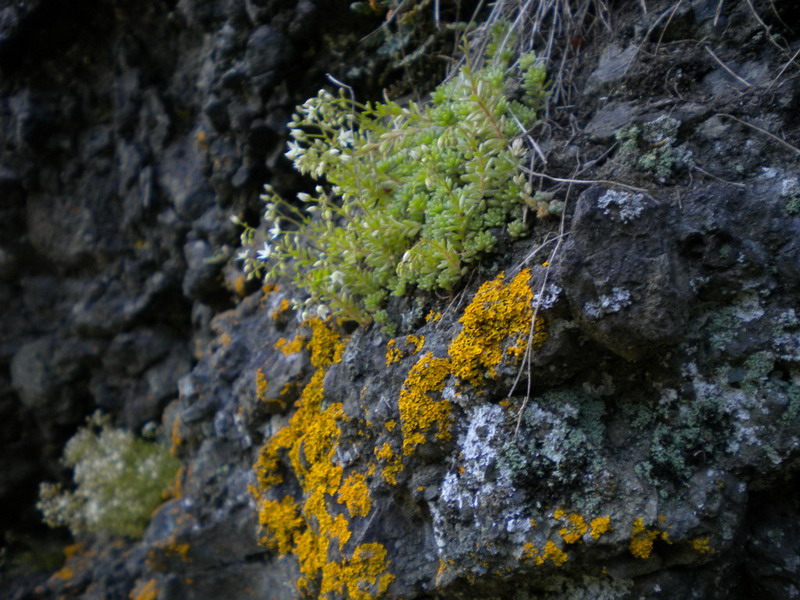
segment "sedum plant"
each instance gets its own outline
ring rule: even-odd
[[[40,484],[40,499],[37,506],[44,516],[44,521],[52,527],[67,526],[75,536],[89,533],[97,535],[105,534],[137,537],[141,535],[153,511],[164,499],[164,493],[174,479],[180,464],[161,444],[139,438],[129,431],[111,427],[107,419],[96,414],[89,419],[89,426],[80,429],[66,444],[62,462],[73,469],[74,490],[65,490],[58,484],[44,483]]]
[[[428,104],[385,102],[360,104],[340,88],[338,96],[323,90],[302,105],[289,124],[292,138],[287,155],[298,171],[320,181],[314,194],[299,194],[300,208],[278,196],[270,185],[265,186],[265,217],[272,239],[253,256],[245,249],[246,269],[254,275],[265,274],[267,279],[288,278],[308,294],[304,305],[324,316],[331,314],[365,323],[373,319],[388,325],[385,304],[390,295],[403,296],[417,291],[452,290],[474,263],[495,249],[503,227],[512,238],[526,234],[525,207],[532,203],[531,188],[520,168],[527,151],[520,136],[535,123],[536,113],[545,97],[545,71],[532,53],[521,56],[512,66],[508,57],[493,59],[480,69],[463,66],[451,79],[434,89]],[[245,225],[243,244],[252,248],[259,234]]]

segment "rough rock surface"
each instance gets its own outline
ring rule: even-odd
[[[302,185],[282,157],[285,127],[294,105],[315,92],[328,70],[367,93],[386,83],[378,73],[388,59],[357,44],[380,20],[357,16],[339,2],[247,0],[61,3],[44,0],[0,5],[0,416],[0,513],[5,534],[2,592],[14,600],[48,598],[179,600],[318,597],[586,599],[681,598],[791,598],[800,596],[800,476],[800,317],[796,300],[800,287],[800,97],[796,3],[660,4],[622,3],[584,39],[570,41],[573,105],[556,110],[541,133],[549,164],[537,168],[570,183],[540,182],[566,204],[563,233],[557,220],[536,222],[533,237],[510,245],[459,294],[440,303],[441,318],[404,314],[404,334],[391,341],[375,328],[347,331],[300,320],[287,304],[288,292],[247,283],[234,260],[238,233],[228,216],[254,219],[262,182],[291,191]],[[63,565],[49,556],[68,541],[36,526],[36,484],[60,476],[57,460],[64,442],[96,407],[135,431],[155,420],[183,465],[181,493],[159,508],[141,540],[80,539]],[[529,337],[515,319],[533,323],[529,357],[519,354]]]

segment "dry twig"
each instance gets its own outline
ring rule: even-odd
[[[727,113],[717,113],[718,116],[729,118],[738,122],[750,128],[768,136],[796,154],[800,154],[800,149],[776,135],[762,128],[747,122],[732,115]]]

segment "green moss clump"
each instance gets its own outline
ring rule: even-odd
[[[62,460],[65,466],[73,468],[74,490],[64,490],[59,484],[41,483],[38,507],[43,514],[45,522],[52,527],[67,526],[75,536],[85,534],[139,537],[147,524],[154,509],[163,502],[163,493],[174,479],[180,464],[161,444],[138,438],[128,431],[111,427],[106,419],[97,414],[89,419],[89,426],[80,429],[67,443]]]
[[[519,135],[532,126],[544,97],[544,69],[530,53],[513,64],[497,57],[480,69],[464,67],[448,81],[435,89],[428,104],[387,102],[360,104],[341,89],[338,96],[323,90],[302,105],[290,124],[292,138],[287,155],[299,171],[323,182],[313,194],[298,195],[305,211],[279,197],[269,185],[263,198],[267,204],[265,218],[273,240],[256,249],[256,231],[246,227],[242,242],[256,253],[245,249],[246,268],[254,275],[291,280],[309,295],[304,307],[326,317],[329,313],[359,322],[388,321],[385,305],[390,295],[403,296],[419,291],[452,290],[473,264],[496,247],[503,227],[511,237],[525,234],[525,207],[532,204],[532,190],[521,169],[526,149]]]

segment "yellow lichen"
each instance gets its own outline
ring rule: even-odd
[[[336,453],[341,433],[339,425],[346,420],[341,402],[324,405],[323,383],[327,368],[341,360],[344,344],[334,328],[317,319],[303,323],[313,332],[307,345],[315,371],[301,393],[288,425],[270,438],[261,451],[254,467],[257,483],[255,491],[263,540],[282,553],[296,555],[301,575],[296,587],[302,596],[320,598],[339,592],[349,598],[361,600],[376,598],[384,593],[393,577],[387,570],[386,550],[379,544],[365,544],[348,551],[347,545],[352,536],[350,521],[344,513],[343,504],[351,518],[367,516],[372,506],[365,475],[356,473],[346,476]],[[280,502],[274,499],[275,487],[284,481],[283,468],[291,471],[303,492],[300,502],[285,494]]]
[[[267,397],[268,381],[263,371],[260,367],[256,372],[255,386],[256,390],[256,396],[258,400],[263,401],[267,401]]]
[[[450,437],[451,403],[445,400],[436,400],[431,397],[431,393],[440,393],[443,389],[446,377],[450,374],[450,360],[434,357],[429,351],[411,368],[400,392],[399,405],[403,438],[403,455],[410,456],[417,446],[425,442],[425,434],[435,429],[434,435],[438,439],[447,441]]]
[[[598,540],[599,538],[610,530],[610,523],[611,521],[610,516],[606,516],[602,517],[598,517],[594,519],[590,522],[591,532],[590,530],[590,535],[594,540]]]
[[[311,352],[311,363],[316,368],[326,368],[340,361],[345,347],[345,343],[341,339],[337,332],[320,319],[311,319],[304,322],[304,324],[312,329],[312,336],[308,346]]]
[[[533,561],[537,566],[541,566],[548,560],[556,566],[559,567],[569,560],[569,556],[552,541],[548,540],[545,544],[541,554],[537,554],[533,556]]]
[[[52,577],[54,579],[69,580],[73,578],[75,574],[71,568],[64,566],[53,574]]]
[[[439,321],[442,317],[442,313],[438,312],[434,310],[430,310],[428,314],[426,315],[425,319],[426,323],[434,322],[434,323]]]
[[[393,418],[385,423],[385,427],[387,431],[391,432],[392,431],[396,428],[397,424],[397,423]]]
[[[282,337],[276,342],[274,347],[286,356],[302,351],[306,340],[304,336],[298,336],[290,341]]]
[[[710,538],[707,537],[703,538],[698,538],[694,539],[689,542],[694,551],[698,552],[700,554],[704,554],[711,553],[712,549],[710,545]]]
[[[387,366],[400,362],[403,358],[412,354],[416,354],[421,350],[424,345],[425,340],[424,336],[417,336],[412,334],[406,336],[402,347],[397,345],[397,339],[392,339],[387,343],[387,347],[385,355],[385,362]]]
[[[529,285],[530,269],[525,269],[506,285],[502,273],[494,280],[483,284],[461,318],[462,330],[448,348],[449,359],[435,357],[429,352],[422,356],[410,370],[400,392],[399,405],[403,435],[402,452],[405,457],[411,455],[418,446],[429,440],[425,435],[432,433],[437,440],[446,441],[450,438],[451,413],[452,407],[449,401],[435,397],[441,395],[447,377],[453,375],[473,385],[482,385],[489,379],[497,377],[497,368],[505,358],[512,363],[518,363],[527,349],[533,317],[532,292]],[[391,341],[387,350],[387,364],[397,362],[403,355]],[[532,339],[535,345],[541,343],[546,336],[541,332],[543,323],[538,319]],[[407,336],[406,342],[414,345],[414,352],[420,351],[424,344],[423,336]]]
[[[137,586],[129,595],[130,600],[156,600],[158,593],[157,581],[154,579],[150,579],[143,586]]]
[[[340,564],[331,562],[325,565],[321,590],[321,595],[337,593],[353,600],[372,600],[384,595],[389,585],[394,579],[393,575],[385,572],[386,558],[386,550],[380,543],[366,543],[358,546],[351,557]]]
[[[67,560],[71,558],[84,550],[84,545],[81,543],[74,543],[76,544],[71,544],[64,547],[63,550],[64,555]]]
[[[185,465],[181,465],[178,469],[173,478],[166,488],[162,491],[161,495],[164,500],[168,500],[172,498],[181,498],[183,494],[183,484],[186,472],[185,471]]]
[[[538,555],[538,551],[534,545],[530,541],[524,544],[521,557],[524,560],[534,561]]]
[[[572,544],[576,543],[588,532],[589,528],[584,519],[579,513],[572,513],[568,515],[565,515],[567,523],[565,527],[561,528],[559,532],[563,540],[568,544]],[[564,516],[555,518],[563,519]],[[563,516],[563,511],[555,511],[557,512],[561,512]]]
[[[281,319],[291,308],[291,302],[286,298],[282,298],[275,310],[271,313],[271,317],[273,321],[277,321]]]
[[[395,453],[390,444],[386,442],[379,448],[375,448],[374,453],[377,458],[381,460],[384,464],[382,472],[382,476],[386,482],[392,485],[396,485],[397,481],[397,475],[403,468],[400,456]]]
[[[668,533],[654,528],[647,528],[644,524],[643,519],[640,517],[634,521],[632,528],[631,539],[629,545],[629,549],[632,555],[638,558],[646,559],[649,558],[652,552],[654,543],[658,538],[668,542]]]
[[[176,415],[172,422],[170,440],[170,455],[174,457],[178,454],[180,448],[183,442],[180,432],[181,425],[180,416]]]
[[[179,544],[174,540],[170,540],[164,547],[165,554],[169,556],[174,556],[179,558],[185,562],[188,558],[188,553],[190,548],[189,543]]]
[[[345,504],[351,517],[359,516],[366,517],[371,509],[371,500],[367,484],[365,475],[355,473],[346,478],[339,490],[338,498],[340,503]]]
[[[485,384],[487,379],[497,378],[497,368],[505,358],[514,363],[518,363],[526,351],[533,321],[532,292],[529,284],[530,270],[525,268],[507,284],[504,283],[504,274],[500,273],[497,278],[482,285],[460,319],[462,330],[449,347],[449,353],[452,364],[452,373],[462,380],[477,386]],[[532,336],[534,345],[540,344],[545,338],[542,319],[538,318]]]
[[[414,346],[414,354],[418,353],[422,348],[424,346],[425,338],[424,336],[408,335],[406,339],[408,342]]]
[[[385,363],[387,367],[398,362],[402,359],[402,353],[398,347],[397,349],[396,339],[390,339],[387,345],[385,357]]]
[[[247,279],[243,276],[239,276],[234,279],[233,284],[233,290],[239,297],[243,297],[247,295]]]
[[[291,496],[286,496],[280,502],[268,500],[262,500],[259,512],[259,524],[266,533],[262,541],[276,550],[281,554],[287,554],[292,551],[295,534],[302,528],[303,521],[297,504]]]

